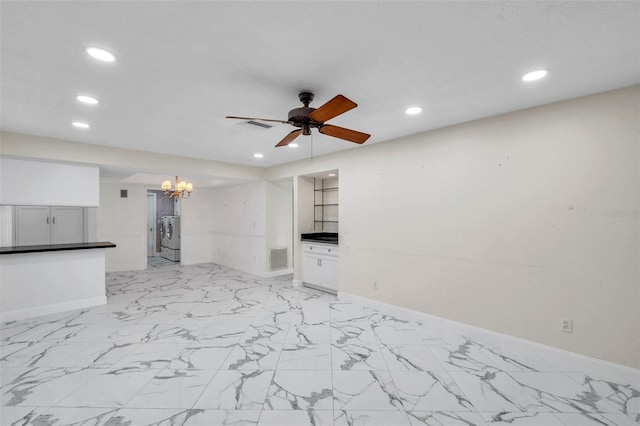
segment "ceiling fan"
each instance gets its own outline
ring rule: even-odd
[[[300,128],[291,132],[287,135],[275,146],[279,147],[288,145],[301,134],[306,135],[311,135],[311,128],[318,128],[319,133],[360,144],[364,143],[371,135],[364,133],[324,123],[327,121],[358,106],[357,104],[342,95],[338,95],[318,108],[308,107],[314,98],[314,94],[309,92],[303,92],[298,95],[300,100],[304,105],[304,107],[295,108],[288,112],[288,120],[267,119],[248,117],[226,116],[226,118],[234,119],[284,123]]]

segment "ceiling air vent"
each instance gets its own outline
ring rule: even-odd
[[[274,127],[271,125],[260,122],[252,120],[248,120],[250,121],[246,121],[246,125],[247,124],[263,128],[268,129]]]

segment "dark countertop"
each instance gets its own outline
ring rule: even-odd
[[[0,247],[0,255],[29,253],[50,252],[58,251],[81,250],[91,249],[112,248],[117,246],[114,243],[107,241],[102,242],[80,243],[59,244],[41,245],[19,246],[14,246]]]
[[[338,233],[322,232],[317,233],[305,233],[301,234],[301,241],[306,242],[311,242],[338,245]]]

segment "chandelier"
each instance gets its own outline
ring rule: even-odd
[[[193,189],[193,183],[184,181],[179,181],[178,176],[175,176],[175,188],[171,191],[171,183],[168,179],[163,182],[161,187],[164,192],[165,198],[189,198],[191,193]]]

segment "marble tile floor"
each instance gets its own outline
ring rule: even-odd
[[[112,426],[163,425],[272,425],[276,426],[373,425],[389,426],[454,425],[538,425],[543,426],[638,425],[640,421],[640,389],[627,383],[615,383],[577,371],[564,371],[532,354],[515,352],[338,300],[335,296],[306,288],[292,289],[290,277],[265,279],[212,264],[181,267],[173,262],[152,262],[146,271],[107,273],[108,305],[0,325],[0,353],[1,425],[107,425]]]

